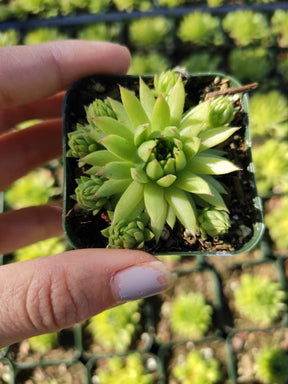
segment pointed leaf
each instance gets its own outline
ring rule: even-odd
[[[150,140],[142,143],[139,147],[137,151],[138,156],[145,162],[148,160],[154,147],[156,146],[156,142],[154,140]]]
[[[96,117],[94,120],[97,125],[102,131],[108,135],[118,135],[127,140],[131,142],[133,142],[134,136],[133,138],[133,134],[127,126],[121,123],[113,118],[105,116],[101,117]]]
[[[154,107],[153,112],[151,124],[151,131],[158,131],[163,132],[164,128],[170,125],[170,112],[169,107],[167,103],[162,95],[160,95],[157,99]]]
[[[151,221],[151,227],[155,236],[156,241],[158,241],[161,235],[166,221],[168,210],[168,206],[167,202],[164,197],[163,188],[159,187],[154,183],[146,183],[144,189],[144,201],[147,212],[150,217]]]
[[[119,136],[115,135],[109,135],[100,140],[100,143],[110,152],[124,160],[132,161],[134,155],[136,151],[136,149],[133,144],[130,143],[125,139]]]
[[[148,163],[146,167],[146,172],[148,177],[153,180],[156,180],[160,178],[164,175],[164,172],[159,162],[155,159],[149,162]]]
[[[199,149],[201,142],[201,140],[197,137],[192,137],[191,139],[184,141],[183,146],[183,150],[188,160],[191,157],[195,156]]]
[[[226,174],[234,171],[238,171],[241,169],[236,166],[231,162],[221,157],[217,156],[207,155],[209,156],[199,156],[197,155],[190,159],[187,165],[187,169],[193,173],[200,174]]]
[[[149,133],[149,124],[144,124],[139,126],[135,129],[134,138],[134,145],[137,146],[138,146],[146,140],[147,140]]]
[[[176,175],[170,174],[163,176],[162,178],[158,179],[156,183],[160,186],[166,188],[170,187],[175,181],[176,179]]]
[[[96,194],[95,195],[96,198],[104,197],[108,197],[117,194],[121,193],[126,190],[126,189],[129,185],[131,183],[131,179],[110,179],[106,181],[105,181],[102,186],[98,189]]]
[[[114,162],[110,162],[108,163],[98,171],[98,176],[104,176],[108,178],[119,179],[129,179],[131,176],[131,163],[122,161],[118,161]]]
[[[129,90],[123,87],[120,87],[121,96],[122,102],[125,108],[134,127],[134,129],[140,125],[144,124],[149,122],[149,119],[146,113],[139,100],[132,91]]]
[[[124,107],[122,103],[118,101],[111,98],[108,98],[109,101],[111,106],[117,117],[118,121],[126,126],[133,132],[134,128],[132,123],[127,112]]]
[[[226,194],[228,193],[226,189],[224,187],[219,181],[215,179],[215,177],[208,175],[201,175],[201,176],[209,185],[214,187],[220,194]]]
[[[175,182],[174,186],[189,192],[197,194],[212,194],[209,184],[201,177],[192,173],[188,171],[184,170],[177,175],[177,179]]]
[[[145,171],[141,167],[137,167],[135,168],[131,168],[131,176],[133,179],[134,180],[140,183],[147,183],[149,180],[147,176]]]
[[[131,183],[121,196],[115,208],[113,220],[114,223],[118,222],[123,219],[124,220],[132,220],[137,217],[141,213],[138,211],[141,206],[141,202],[144,206],[144,201],[143,197],[144,191],[144,184],[136,182],[137,181],[132,181]]]
[[[170,110],[171,120],[171,124],[174,125],[178,126],[183,113],[185,98],[185,91],[183,82],[181,77],[180,75],[175,85],[169,94],[168,99],[168,103]]]
[[[176,222],[176,216],[172,208],[170,207],[172,206],[169,206],[168,211],[167,217],[166,221],[170,228],[173,229]]]
[[[168,203],[173,210],[174,213],[179,220],[185,228],[189,230],[194,236],[198,228],[196,217],[197,214],[196,209],[191,198],[188,197],[186,192],[185,192],[173,186],[165,190],[165,196]]]
[[[179,128],[181,130],[191,125],[202,123],[206,123],[209,115],[211,101],[209,100],[204,102],[203,102],[192,108],[188,110],[182,118],[180,124]]]
[[[201,122],[202,123],[200,123],[189,125],[180,131],[180,137],[183,139],[191,139],[198,136],[201,131],[205,129],[205,124]]]
[[[213,195],[205,195],[197,196],[201,199],[213,206],[217,208],[222,209],[226,211],[228,211],[228,209],[222,197],[218,191],[217,190],[217,189],[212,186],[210,186],[211,190]]]
[[[198,136],[201,138],[201,143],[199,151],[202,151],[208,148],[214,147],[215,146],[223,142],[227,139],[235,132],[240,129],[239,128],[235,128],[220,127],[216,128],[208,129],[202,132],[200,132]]]
[[[152,115],[155,103],[155,98],[153,92],[143,80],[144,79],[140,78],[139,85],[139,93],[140,101],[147,115],[150,120],[152,119]]]
[[[82,158],[81,161],[87,164],[94,166],[103,166],[107,163],[113,161],[119,161],[119,157],[106,150],[100,150],[91,153]]]

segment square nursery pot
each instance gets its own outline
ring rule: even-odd
[[[232,135],[219,145],[215,147],[218,152],[224,149],[226,158],[238,167],[237,171],[215,177],[220,184],[225,185],[226,194],[221,195],[228,209],[231,225],[227,233],[213,237],[209,235],[204,239],[198,232],[192,234],[188,232],[177,218],[173,230],[166,223],[164,229],[166,236],[161,236],[157,242],[153,239],[145,242],[145,250],[154,254],[209,255],[220,255],[229,256],[248,251],[257,244],[261,237],[264,229],[262,213],[262,205],[256,189],[254,170],[251,153],[251,143],[248,119],[248,100],[247,93],[243,93],[243,89],[235,89],[241,86],[235,79],[220,73],[200,73],[198,74],[181,74],[185,88],[185,97],[184,112],[207,98],[213,98],[212,92],[227,94],[227,88],[230,99],[238,108],[233,118],[229,123],[229,127],[240,127]],[[121,102],[120,93],[120,87],[134,92],[139,98],[139,76],[99,75],[94,75],[82,79],[73,84],[67,93],[64,103],[63,115],[64,125],[63,135],[64,157],[64,210],[63,214],[64,226],[67,237],[73,247],[78,248],[107,248],[108,241],[101,231],[109,226],[109,219],[106,207],[101,209],[98,213],[82,208],[73,197],[77,185],[77,181],[82,177],[91,177],[86,173],[90,169],[96,164],[90,165],[84,164],[76,157],[69,155],[69,133],[74,132],[79,125],[88,126],[86,114],[87,107],[96,99],[104,100],[107,98]],[[151,88],[154,84],[154,76],[143,76],[144,83]],[[100,168],[94,167],[96,173]]]

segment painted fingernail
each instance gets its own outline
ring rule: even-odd
[[[161,292],[165,290],[171,286],[174,280],[172,273],[159,261],[155,261],[146,263],[128,268],[117,273],[112,279],[112,289],[117,300],[125,301],[134,300],[151,296]]]

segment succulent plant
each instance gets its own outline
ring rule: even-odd
[[[283,250],[287,251],[288,247],[288,240],[286,235],[288,228],[288,218],[286,214],[282,213],[287,212],[288,208],[288,196],[284,196],[280,198],[277,198],[277,202],[270,201],[276,206],[266,213],[264,218],[266,226],[269,230],[269,234],[273,242],[275,250],[279,251]]]
[[[274,137],[281,139],[286,137],[288,133],[288,99],[285,94],[278,90],[271,90],[268,92],[257,92],[251,96],[249,106],[250,114],[251,132],[252,138],[259,136],[263,138]]]
[[[120,306],[109,309],[89,319],[89,321],[87,329],[91,334],[95,343],[103,348],[107,352],[115,351],[118,353],[124,353],[131,345],[134,336],[139,329],[140,313],[140,308],[141,300],[136,301],[128,302]]]
[[[241,313],[252,321],[260,325],[267,326],[271,325],[280,315],[286,308],[285,299],[286,301],[286,295],[284,291],[280,289],[279,284],[264,276],[256,275],[246,273],[241,276],[240,284],[235,292],[235,304]]]
[[[282,350],[278,347],[270,347],[272,348],[267,348],[258,352],[255,358],[255,369],[256,377],[264,383],[267,384],[273,383],[278,384],[287,384],[288,372],[288,356],[287,351]]]
[[[121,31],[121,25],[115,22],[115,23],[111,24],[105,23],[97,23],[93,24],[83,27],[78,31],[77,36],[79,39],[90,40],[113,41],[117,41],[118,38]]]
[[[288,142],[277,140],[273,138],[268,138],[264,143],[254,147],[253,156],[257,186],[259,193],[263,196],[268,196],[274,193],[288,193]],[[265,169],[263,169],[263,165],[265,162]]]
[[[212,148],[231,136],[239,128],[229,126],[235,113],[232,101],[225,95],[212,100],[204,101],[184,112],[185,94],[184,82],[181,76],[170,70],[154,77],[155,88],[150,88],[141,78],[139,84],[139,98],[130,90],[120,86],[121,102],[111,99],[99,101],[103,108],[94,108],[96,102],[86,108],[89,132],[88,136],[100,145],[99,149],[80,158],[80,165],[86,164],[88,175],[77,178],[76,198],[82,208],[98,213],[101,207],[113,212],[112,227],[104,233],[114,235],[124,223],[134,222],[133,228],[139,228],[139,217],[145,211],[149,218],[149,226],[157,243],[166,224],[173,229],[177,219],[193,236],[199,232],[197,209],[206,206],[228,211],[221,194],[225,193],[225,188],[213,177],[240,169],[224,157],[225,153]],[[111,107],[115,116],[107,113],[107,103]]]
[[[288,11],[286,10],[276,9],[271,18],[271,27],[272,33],[276,36],[278,43],[279,47],[287,48],[288,46],[288,26],[287,28],[288,22]]]
[[[169,32],[172,26],[171,21],[161,16],[153,18],[144,18],[133,20],[129,25],[128,33],[130,42],[136,47],[147,48],[151,48],[156,47],[166,42],[169,37]]]
[[[230,12],[224,17],[223,22],[223,29],[227,32],[237,45],[242,46],[246,46],[252,44],[256,42],[266,45],[270,42],[270,35],[269,24],[268,20],[265,15],[259,12],[255,12],[248,10],[239,10],[234,12]]]
[[[126,357],[115,356],[107,360],[107,366],[104,365],[97,370],[95,382],[106,384],[120,384],[124,383],[135,384],[154,384],[154,379],[153,374],[146,371],[143,360],[140,354],[135,352],[135,353],[127,355]]]
[[[58,346],[58,334],[56,333],[50,333],[48,334],[39,335],[28,339],[28,343],[30,348],[34,351],[39,353],[43,355],[50,351],[52,349]]]
[[[154,236],[148,227],[149,219],[147,215],[142,214],[140,217],[128,222],[124,220],[120,220],[116,225],[112,225],[103,230],[101,233],[109,239],[108,248],[114,248],[137,249],[143,249],[146,242],[150,241]]]
[[[50,41],[53,41],[67,39],[67,35],[64,33],[59,31],[59,29],[55,28],[41,28],[29,31],[28,31],[24,37],[24,44],[28,45],[32,45]]]
[[[236,74],[239,81],[244,82],[250,82],[259,81],[265,77],[271,72],[273,64],[268,49],[264,47],[260,47],[237,48],[232,49],[229,54],[228,60],[231,73]]]
[[[214,71],[218,69],[219,69],[221,61],[222,60],[221,55],[208,53],[209,52],[199,53],[196,52],[184,59],[180,64],[180,66],[184,67],[188,72],[205,72]]]
[[[150,51],[149,53],[145,53],[141,52],[136,53],[136,52],[132,53],[132,57],[131,64],[129,69],[128,74],[137,75],[141,74],[144,75],[150,74],[155,72],[155,67],[159,74],[160,73],[167,70],[171,67],[168,57],[164,56],[164,55],[157,52]]]
[[[205,207],[201,213],[198,217],[199,224],[201,233],[203,238],[206,238],[208,233],[212,237],[216,237],[223,234],[227,233],[227,232],[231,225],[229,216],[227,212],[216,208]]]
[[[177,380],[177,383],[186,384],[214,384],[219,383],[222,377],[221,369],[219,361],[212,357],[206,359],[202,352],[196,351],[190,351],[184,360],[180,362],[172,368],[172,373],[173,377]]]
[[[176,334],[182,337],[191,338],[198,338],[204,335],[207,331],[211,325],[212,319],[212,314],[213,310],[211,306],[205,302],[205,297],[200,293],[182,293],[173,299],[173,302],[171,303],[170,318],[170,322],[172,331]]]
[[[195,12],[184,16],[180,23],[179,28],[177,33],[179,38],[184,42],[191,42],[199,46],[204,46],[213,45],[220,46],[224,41],[224,36],[221,29],[220,19],[207,13],[197,11]]]
[[[0,33],[0,47],[6,46],[10,46],[17,45],[19,41],[19,36],[18,32],[12,29],[1,32]],[[1,12],[1,8],[0,10]]]

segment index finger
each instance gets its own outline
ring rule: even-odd
[[[64,40],[66,41],[49,42],[31,46],[20,46],[4,47],[0,48],[0,108],[5,108],[29,103],[49,96],[68,87],[71,83],[79,78],[95,73],[113,73],[118,74],[125,73],[128,68],[130,61],[130,55],[128,49],[119,45],[105,42],[96,42],[76,40]]]

